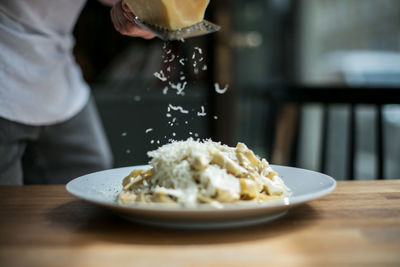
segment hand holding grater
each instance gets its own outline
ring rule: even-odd
[[[161,39],[165,41],[178,40],[182,41],[189,38],[200,36],[212,33],[220,30],[221,27],[208,21],[203,19],[203,20],[195,24],[190,26],[172,30],[167,28],[150,23],[148,23],[144,20],[140,19],[140,16],[137,16],[130,12],[124,12],[125,17],[129,20],[133,22],[154,34]],[[124,0],[123,9],[131,11],[131,8],[126,3]],[[152,1],[148,0],[147,1]]]
[[[208,34],[213,33],[220,30],[221,28],[220,26],[205,20],[191,26],[175,30],[171,30],[158,26],[148,24],[142,21],[137,17],[132,20],[143,28],[151,32],[164,41],[179,40],[183,41],[183,40]]]

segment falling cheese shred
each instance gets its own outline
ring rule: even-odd
[[[290,196],[291,192],[282,180],[265,159],[261,159],[257,156],[243,143],[238,143],[236,147],[231,147],[209,140],[201,142],[190,138],[185,141],[176,141],[147,153],[151,158],[150,169],[134,170],[123,181],[123,189],[118,198],[118,202],[123,205],[127,205],[138,202],[177,203],[187,206],[192,206],[202,203],[217,204],[244,201],[251,201],[262,202],[274,199],[279,199]]]

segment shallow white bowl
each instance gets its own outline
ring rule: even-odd
[[[224,204],[222,208],[217,208],[207,204],[202,204],[195,207],[185,207],[160,203],[160,204],[137,203],[130,206],[122,206],[118,204],[116,200],[118,195],[122,189],[122,180],[134,169],[140,169],[147,168],[150,166],[145,165],[106,170],[86,175],[77,178],[69,182],[66,187],[67,191],[73,195],[81,199],[114,211],[121,216],[132,221],[158,226],[180,228],[219,228],[245,226],[269,221],[285,215],[289,208],[296,206],[321,197],[333,191],[336,186],[336,182],[333,178],[321,173],[297,168],[273,165],[272,168],[277,171],[286,184],[292,191],[292,196],[288,198],[262,203],[236,203]]]

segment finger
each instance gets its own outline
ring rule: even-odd
[[[121,1],[121,7],[124,12],[132,13],[132,12],[128,5],[123,1]]]
[[[135,15],[131,12],[123,12],[124,17],[130,21],[134,21],[135,17]]]
[[[157,36],[154,34],[150,33],[144,38],[148,40],[151,39],[155,38]]]
[[[147,40],[154,38],[156,35],[146,30],[142,30],[142,35],[140,36]]]
[[[133,22],[136,16],[134,14],[127,5],[123,2],[122,7],[123,8],[121,8],[123,12],[122,11],[123,15],[129,20]]]
[[[129,34],[129,33],[131,30],[135,25],[135,24],[127,19],[123,16],[116,16],[116,20],[117,19],[120,26],[120,32],[125,35]]]
[[[124,17],[119,17],[119,22],[121,25],[121,32],[126,35],[133,36],[141,36],[146,32],[136,24],[133,22]]]
[[[118,31],[120,31],[122,27],[122,26],[118,18],[117,12],[115,8],[113,7],[110,12],[112,21],[115,29]]]
[[[155,35],[148,31],[142,28],[131,20],[126,17],[133,16],[133,13],[128,13],[122,12],[121,7],[122,6],[117,5],[112,8],[111,13],[112,20],[115,28],[118,31],[122,34],[127,36],[136,37],[141,37],[145,39],[151,39],[155,37]]]
[[[150,39],[155,37],[156,36],[152,33],[142,28],[134,22],[135,17],[134,13],[130,10],[129,6],[123,1],[121,1],[121,6],[124,12],[123,13],[124,17],[129,21],[133,23],[131,24],[126,25],[125,30],[128,34],[126,35],[142,37],[146,39]],[[122,24],[125,21],[121,21]]]
[[[131,24],[133,25],[130,25],[125,28],[125,32],[130,36],[141,37],[145,39],[151,39],[155,37],[156,36],[152,33],[146,30],[135,24]]]

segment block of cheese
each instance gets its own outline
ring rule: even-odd
[[[206,9],[209,3],[209,0],[124,0],[125,2],[135,15],[142,21],[146,23],[162,27],[171,30],[176,30],[182,28],[191,26],[203,20]]]

